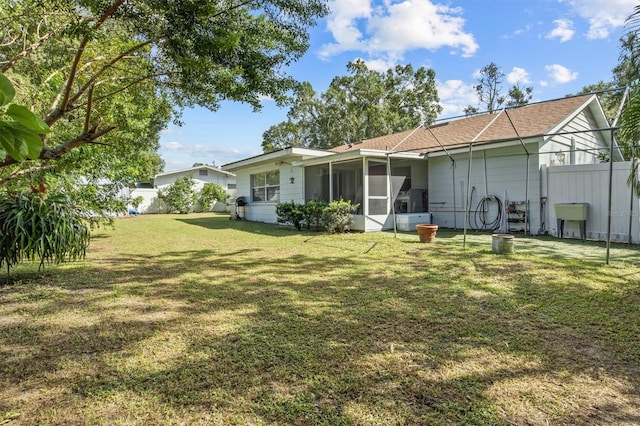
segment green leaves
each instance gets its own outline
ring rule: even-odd
[[[14,98],[15,94],[14,88],[11,83],[4,75],[0,73],[0,106],[3,106],[7,104]]]
[[[84,218],[85,213],[78,209],[68,196],[61,194],[46,196],[43,183],[40,185],[42,190],[33,188],[31,192],[26,192],[14,194],[5,199],[0,200],[0,266],[6,264],[7,271],[16,264],[25,260],[38,261],[42,270],[45,262],[57,264],[69,260],[80,259],[84,257],[90,240],[89,230],[85,223]]]
[[[15,104],[11,104],[3,111],[0,110],[0,161],[4,161],[7,155],[11,156],[14,160],[21,162],[28,158],[34,160],[38,159],[42,149],[42,141],[39,135],[47,133],[51,130],[45,122],[23,106]],[[0,74],[0,106],[6,105],[15,97],[15,91],[10,81],[2,74]],[[5,116],[12,120],[8,120],[4,119]]]
[[[48,133],[50,130],[47,124],[42,120],[36,116],[30,111],[26,107],[14,104],[12,104],[7,108],[6,114],[12,118],[17,122],[21,124],[28,129],[40,134]]]
[[[422,67],[415,70],[410,64],[405,66],[398,65],[384,73],[369,69],[361,59],[347,64],[347,69],[351,75],[335,77],[326,92],[317,97],[310,84],[304,83],[298,87],[296,99],[288,113],[288,120],[272,127],[264,133],[262,145],[265,152],[287,146],[301,146],[326,149],[349,143],[415,128],[422,122],[432,122],[441,110],[435,84],[435,72]]]

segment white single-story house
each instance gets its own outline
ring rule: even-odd
[[[230,197],[235,197],[236,187],[236,179],[235,174],[207,165],[201,165],[193,167],[159,173],[154,177],[150,188],[135,188],[130,191],[130,197],[134,198],[138,196],[143,196],[143,201],[138,208],[141,213],[160,213],[165,211],[165,205],[157,198],[158,190],[167,187],[183,176],[190,176],[194,182],[193,189],[199,192],[206,183],[213,183],[222,186]],[[227,207],[226,203],[222,202],[214,206],[214,211],[224,211]]]
[[[327,151],[292,147],[226,164],[221,169],[237,174],[237,196],[245,196],[248,203],[244,214],[247,220],[276,223],[276,203],[292,201],[303,203],[312,200],[350,200],[359,206],[351,229],[363,231],[377,231],[386,229],[415,230],[414,223],[432,222],[444,228],[498,230],[506,232],[555,233],[556,229],[545,218],[556,217],[548,211],[554,207],[546,204],[547,192],[545,174],[548,167],[600,163],[603,156],[608,156],[613,134],[596,95],[583,95],[548,101],[440,122],[436,124],[342,146]],[[619,150],[613,149],[614,160],[622,160]]]

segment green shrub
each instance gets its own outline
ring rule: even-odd
[[[206,183],[200,191],[199,193],[198,202],[201,210],[205,212],[211,210],[214,201],[220,201],[224,202],[228,197],[227,193],[221,185],[213,183]]]
[[[144,197],[142,196],[137,196],[135,197],[134,197],[130,200],[132,207],[136,210],[137,210],[144,200]]]
[[[323,229],[330,233],[339,233],[348,231],[349,227],[353,220],[352,215],[358,205],[352,205],[350,201],[341,201],[334,201],[328,204],[322,201],[310,201],[306,204],[299,204],[292,201],[291,202],[279,203],[276,207],[276,213],[278,217],[278,222],[293,225],[297,231],[305,227],[310,230],[313,226],[316,231]]]
[[[302,223],[305,217],[304,209],[304,205],[296,203],[293,201],[289,202],[279,203],[276,206],[277,219],[279,223],[290,224],[294,226],[296,230],[302,230]]]
[[[322,229],[324,225],[322,220],[323,214],[323,210],[329,205],[323,201],[318,201],[312,200],[306,203],[303,207],[304,221],[306,225],[306,228],[310,230],[313,226],[317,232]]]
[[[167,204],[169,212],[177,212],[183,214],[193,211],[196,192],[193,190],[194,180],[189,176],[184,176],[175,180],[174,183],[165,188],[161,189],[158,193],[158,198]]]
[[[58,264],[65,261],[84,258],[90,239],[90,233],[87,224],[87,212],[81,210],[66,194],[47,195],[43,183],[37,188],[32,186],[32,190],[19,193],[15,192],[0,200],[0,267],[6,264],[8,274],[11,267],[24,260],[39,261],[39,269],[42,270],[45,262]]]
[[[341,200],[337,201],[333,201],[326,207],[322,210],[322,219],[325,229],[328,233],[342,233],[348,231],[353,220],[352,214],[356,209],[358,205],[352,205],[350,201]]]

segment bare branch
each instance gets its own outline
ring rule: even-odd
[[[57,111],[60,111],[57,118],[50,122],[44,121],[48,124],[51,124],[61,117],[68,105],[70,101],[71,92],[73,84],[77,75],[78,69],[82,55],[86,47],[90,40],[88,36],[85,36],[78,47],[76,54],[74,58],[69,77],[66,84],[62,102]],[[116,0],[105,12],[100,19],[96,22],[95,29],[99,29],[110,17],[124,2],[126,0]],[[87,90],[88,86],[84,89]],[[51,117],[47,117],[48,120]]]
[[[90,122],[92,109],[93,99],[93,94],[95,86],[93,85],[92,85],[89,90],[87,106],[84,128],[83,132],[86,133],[89,131]]]
[[[17,170],[0,180],[0,186],[1,186],[10,181],[18,177],[23,175],[51,169],[55,167],[54,165],[43,165],[41,166],[37,166],[31,167],[27,169],[23,169]]]
[[[134,52],[152,43],[153,42],[149,40],[138,44],[139,45],[134,46],[126,51],[115,57],[110,61],[106,64],[89,79],[70,99],[70,102],[73,103],[85,93],[91,85],[93,85],[100,76],[116,64],[116,63],[132,54]]]
[[[45,42],[56,34],[53,32],[49,32],[39,39],[34,43],[30,46],[25,48],[17,55],[12,58],[8,61],[2,66],[1,71],[4,73],[10,69],[21,59],[27,56],[41,46]]]

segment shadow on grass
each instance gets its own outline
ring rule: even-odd
[[[592,261],[568,263],[557,257],[537,257],[521,252],[513,257],[498,257],[485,250],[456,250],[447,244],[421,245],[364,235],[345,237],[319,236],[302,243],[292,255],[280,256],[259,245],[249,248],[220,246],[209,249],[169,251],[153,255],[114,254],[101,260],[101,266],[60,269],[51,273],[46,284],[0,288],[0,413],[18,411],[24,423],[72,423],[80,418],[89,423],[113,421],[113,410],[133,423],[179,423],[386,424],[588,424],[640,422],[637,333],[640,328],[637,309],[640,304],[638,281],[628,282],[613,269],[604,268]],[[276,238],[293,233],[273,227],[234,221],[234,228]],[[201,226],[214,233],[224,227],[220,222],[186,218],[182,223]]]

